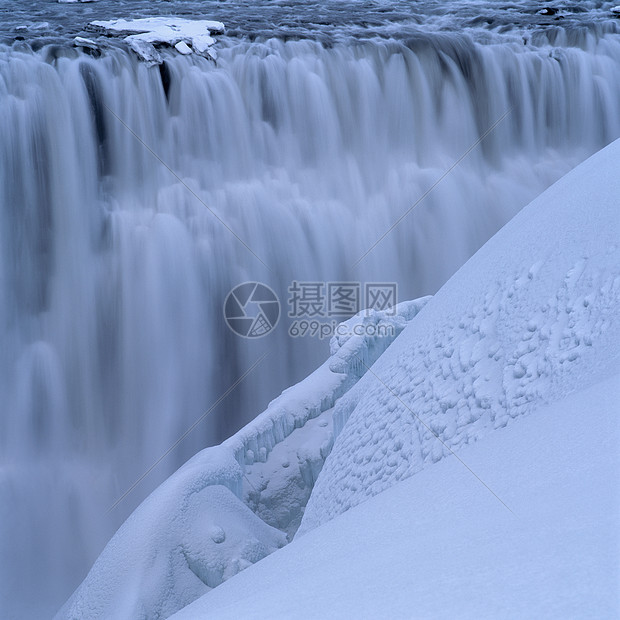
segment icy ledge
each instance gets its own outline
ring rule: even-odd
[[[72,618],[163,618],[168,617],[232,576],[286,544],[294,535],[317,477],[333,444],[332,413],[336,401],[350,389],[428,302],[430,296],[398,305],[393,313],[371,311],[363,312],[344,323],[346,335],[334,337],[330,344],[331,357],[305,380],[286,390],[258,417],[221,445],[201,451],[154,491],[124,523],[108,544],[81,585],[57,615],[57,619]]]
[[[125,20],[93,21],[88,25],[92,30],[99,31],[111,36],[122,36],[131,49],[142,59],[148,62],[161,63],[162,59],[157,47],[173,47],[180,53],[185,55],[196,53],[207,58],[216,59],[216,53],[212,46],[217,42],[211,35],[224,33],[225,27],[221,22],[205,20],[192,20],[175,17],[154,17],[132,20]]]

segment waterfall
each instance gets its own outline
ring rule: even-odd
[[[230,288],[246,280],[264,281],[278,293],[286,315],[287,288],[292,281],[398,282],[400,300],[432,293],[516,212],[569,169],[620,134],[620,40],[613,34],[588,34],[575,43],[556,33],[553,41],[492,40],[483,44],[456,33],[421,36],[400,42],[383,40],[326,46],[310,41],[222,41],[217,65],[203,59],[168,55],[162,67],[144,65],[120,48],[95,57],[51,45],[36,52],[0,49],[0,556],[10,573],[0,576],[0,600],[9,613],[32,606],[32,614],[50,613],[75,587],[114,530],[145,495],[198,449],[219,442],[244,424],[283,389],[307,374],[327,353],[326,343],[288,337],[286,316],[274,332],[261,340],[246,341],[227,331],[221,307]],[[117,508],[107,510],[265,352],[268,356]],[[365,254],[438,180],[442,180],[369,254]]]

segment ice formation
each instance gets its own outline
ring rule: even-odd
[[[268,409],[223,444],[200,452],[148,497],[122,526],[106,547],[82,584],[57,615],[57,619],[126,617],[137,618],[167,617],[211,589],[285,544],[295,534],[315,481],[332,446],[331,416],[335,402],[351,388],[431,298],[427,297],[401,304],[388,311],[364,311],[346,323],[346,328],[362,324],[367,332],[332,339],[331,357],[309,377],[286,391],[269,405]],[[391,326],[393,330],[371,330],[369,326]]]

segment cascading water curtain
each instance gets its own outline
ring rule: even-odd
[[[0,576],[0,598],[8,612],[29,609],[36,618],[49,613],[69,595],[115,528],[150,490],[198,449],[220,441],[257,413],[280,391],[309,372],[325,356],[327,344],[288,338],[286,317],[268,338],[249,343],[228,332],[222,317],[223,299],[232,286],[247,280],[264,281],[277,291],[286,311],[287,288],[293,280],[398,282],[400,300],[434,292],[503,223],[572,166],[620,135],[620,43],[615,35],[586,35],[577,46],[562,38],[526,44],[511,39],[481,44],[459,34],[441,34],[401,43],[381,41],[324,47],[308,41],[222,42],[217,63],[169,55],[162,67],[148,67],[120,49],[95,58],[46,48],[36,53],[0,51],[0,552],[10,572]],[[269,355],[207,419],[113,511],[107,509],[264,352]],[[365,253],[440,178],[441,182],[365,257]]]

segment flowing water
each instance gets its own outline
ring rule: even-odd
[[[562,21],[538,17],[530,2],[499,7],[494,3],[400,2],[348,3],[202,3],[202,12],[227,22],[230,30],[218,43],[218,62],[167,54],[164,66],[146,66],[115,41],[96,58],[76,51],[66,44],[90,19],[165,12],[197,16],[193,3],[112,3],[103,0],[90,6],[4,2],[0,71],[0,617],[48,617],[79,582],[108,538],[145,495],[199,448],[221,441],[258,413],[280,391],[309,372],[326,355],[326,343],[288,337],[286,316],[267,338],[249,341],[233,335],[225,326],[222,305],[227,292],[240,281],[259,280],[275,288],[286,309],[287,288],[292,281],[398,282],[401,300],[433,292],[513,214],[578,162],[620,135],[620,43],[615,22],[605,18],[608,2],[575,3]],[[215,402],[210,416],[111,511],[110,507]],[[264,354],[268,356],[220,403],[218,399]],[[414,203],[434,186],[434,190],[400,221]],[[398,222],[370,253],[365,253]]]

